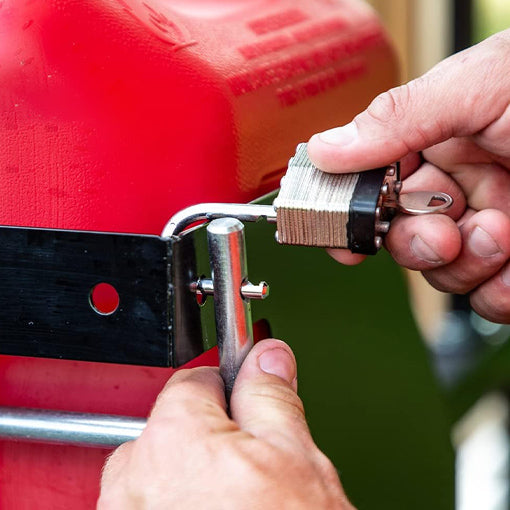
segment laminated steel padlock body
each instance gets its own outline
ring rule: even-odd
[[[0,223],[6,225],[159,234],[167,220],[179,209],[198,202],[246,202],[276,187],[296,144],[316,132],[348,121],[379,92],[396,83],[395,58],[372,11],[356,0],[334,4],[317,1],[178,2],[123,0],[100,0],[35,2],[13,0],[0,2],[0,30],[3,38],[0,50]],[[1,405],[21,406],[145,416],[171,370],[0,356]],[[6,443],[1,445],[0,472],[9,472],[0,485],[1,508],[92,508],[96,497],[100,469],[105,451]],[[216,363],[214,354],[197,362]]]

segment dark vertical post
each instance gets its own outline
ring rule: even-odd
[[[457,52],[466,48],[472,44],[473,22],[473,0],[454,0],[454,51]]]

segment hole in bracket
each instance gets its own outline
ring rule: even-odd
[[[203,287],[202,282],[207,281],[205,275],[201,275],[196,281],[192,283],[191,290],[195,295],[197,304],[201,307],[205,305],[207,298],[208,294]]]
[[[89,296],[89,301],[90,305],[95,312],[101,315],[111,315],[118,309],[120,301],[119,295],[116,289],[111,284],[104,282],[102,282],[95,285],[91,290]]]

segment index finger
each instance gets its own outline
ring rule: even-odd
[[[201,433],[231,430],[231,421],[228,417],[224,389],[224,385],[217,368],[209,367],[196,368],[180,370],[171,377],[158,397],[150,415],[146,429],[153,429],[164,423],[165,429],[175,432],[184,431],[189,434],[200,431]]]

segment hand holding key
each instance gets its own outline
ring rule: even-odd
[[[505,323],[510,323],[510,78],[507,68],[510,57],[510,30],[506,30],[467,50],[446,59],[420,78],[377,97],[370,106],[349,124],[313,136],[308,145],[309,157],[322,170],[335,173],[351,172],[383,166],[400,159],[404,181],[403,192],[434,189],[447,193],[453,197],[453,205],[446,215],[432,215],[423,217],[401,216],[393,220],[392,227],[386,238],[386,246],[398,263],[411,269],[421,270],[429,282],[439,290],[457,293],[470,293],[471,304],[478,313],[490,320]],[[341,262],[352,265],[359,262],[365,257],[343,250],[332,250],[332,255]]]

